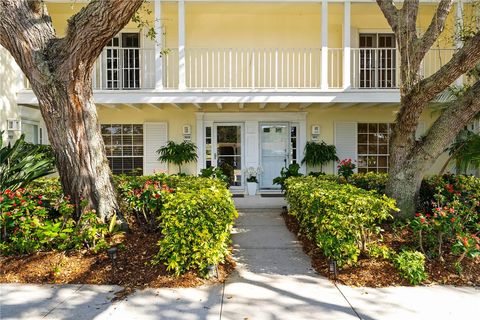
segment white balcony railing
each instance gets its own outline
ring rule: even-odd
[[[187,89],[321,89],[325,87],[329,89],[341,89],[344,85],[343,73],[344,63],[343,49],[335,48],[328,49],[326,70],[322,66],[322,51],[318,48],[282,48],[260,49],[225,48],[186,48],[185,53],[185,79]],[[155,49],[123,48],[105,48],[95,65],[92,80],[94,90],[134,90],[155,88]],[[351,48],[350,81],[352,89],[394,89],[400,86],[399,55],[396,48]],[[162,77],[164,89],[174,90],[179,88],[179,58],[178,49],[167,49],[162,58]],[[432,49],[426,55],[421,66],[422,77],[428,77],[438,70],[450,60],[456,49]],[[328,86],[322,86],[321,80],[323,71],[327,72]],[[30,90],[30,84],[25,80],[25,88]]]
[[[320,88],[321,64],[321,50],[315,48],[293,49],[286,48],[280,49],[262,49],[224,48],[213,49],[209,48],[190,48],[185,50],[186,62],[186,84],[188,88],[197,89],[261,89],[270,88],[274,89],[281,88]]]
[[[93,88],[97,90],[127,90],[150,89],[155,88],[155,52],[153,49],[131,48],[105,48],[96,62],[93,73],[92,82]]]

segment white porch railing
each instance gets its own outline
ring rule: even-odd
[[[151,89],[155,88],[155,53],[154,49],[133,48],[121,48],[113,47],[111,48],[105,48],[95,63],[92,80],[93,89],[100,90],[124,90]]]
[[[229,48],[186,48],[185,53],[185,73],[187,89],[321,89],[321,75],[325,70],[321,64],[322,59],[321,48],[279,48],[257,49]],[[155,49],[125,48],[105,48],[94,66],[92,81],[94,90],[122,90],[155,89]],[[351,89],[394,89],[400,86],[400,58],[396,48],[351,48],[350,75]],[[162,59],[162,69],[163,89],[178,90],[180,72],[178,49],[166,49]],[[328,66],[326,66],[328,89],[342,89],[344,84],[343,73],[344,64],[343,49],[331,47],[328,51]],[[454,54],[455,49],[432,49],[426,55],[421,66],[422,77],[429,77],[448,62]],[[30,85],[25,78],[25,89],[31,89]]]
[[[229,48],[189,48],[185,50],[186,56],[186,84],[188,88],[197,89],[260,89],[269,88],[273,89],[286,88],[320,88],[321,63],[321,50],[314,48],[284,48],[280,49],[274,48],[261,49]]]

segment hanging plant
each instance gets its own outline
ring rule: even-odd
[[[301,163],[306,164],[311,167],[320,166],[320,171],[323,172],[323,165],[331,161],[338,161],[339,159],[336,153],[336,147],[333,145],[328,145],[323,141],[319,143],[312,141],[306,143],[304,154],[304,158]]]

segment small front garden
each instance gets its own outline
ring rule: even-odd
[[[288,213],[284,214],[285,221],[290,230],[298,235],[304,246],[305,251],[311,256],[313,266],[319,273],[336,279],[344,284],[358,286],[371,286],[410,285],[434,283],[458,285],[480,285],[480,179],[475,177],[447,175],[429,177],[423,181],[417,215],[408,220],[393,219],[396,212],[395,201],[383,195],[387,174],[353,174],[349,173],[339,176],[318,174],[314,176],[300,177],[294,173],[282,181],[289,207]],[[338,271],[336,278],[332,271],[334,261]]]
[[[0,263],[0,282],[119,284],[127,287],[148,286],[153,287],[198,285],[210,281],[222,281],[234,267],[229,257],[230,230],[237,215],[230,194],[224,182],[216,179],[188,176],[172,176],[160,175],[138,177],[116,176],[115,181],[122,209],[130,225],[128,233],[118,230],[114,219],[108,224],[100,223],[94,211],[85,211],[75,219],[75,208],[63,194],[58,179],[39,179],[24,188],[13,190],[7,189],[0,193],[0,214],[1,234],[0,245],[2,256]],[[116,248],[115,257],[107,253],[110,248]]]

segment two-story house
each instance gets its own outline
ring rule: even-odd
[[[245,184],[245,168],[261,166],[260,189],[271,191],[273,179],[286,164],[302,161],[305,144],[308,140],[323,141],[336,146],[339,158],[355,159],[359,172],[373,171],[388,172],[389,133],[399,107],[399,58],[395,37],[374,0],[221,0],[211,1],[197,0],[159,1],[148,2],[142,15],[157,31],[154,40],[132,22],[106,46],[98,60],[93,75],[94,94],[110,166],[114,173],[127,173],[137,168],[145,174],[169,170],[167,165],[158,161],[156,151],[168,141],[190,140],[198,146],[198,162],[188,169],[192,173],[210,166],[223,166],[232,176],[232,190],[243,191]],[[20,129],[32,143],[48,143],[48,137],[37,107],[38,101],[7,51],[0,48],[0,92],[0,126],[13,138]],[[456,24],[466,14],[474,14],[468,1],[458,1],[448,18],[446,30],[427,55],[422,65],[422,74],[428,77],[449,60],[458,45],[454,39]],[[46,0],[56,31],[61,36],[65,31],[68,17],[77,12],[88,1]],[[439,1],[426,0],[422,2],[418,20],[419,30],[426,30]],[[431,109],[422,114],[418,137],[431,125],[438,115]],[[440,159],[431,171],[438,171],[445,159]],[[335,163],[325,168],[325,172],[335,172]]]

